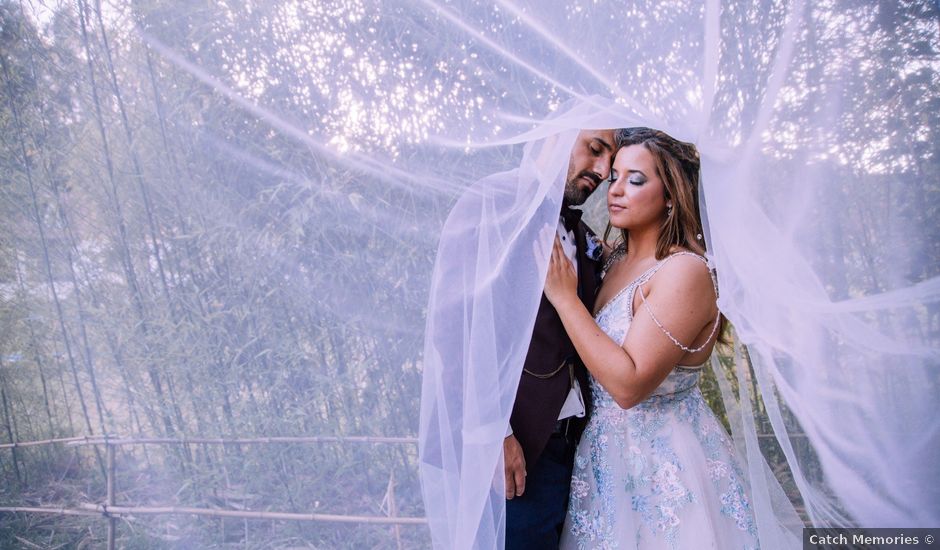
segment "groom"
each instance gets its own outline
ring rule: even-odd
[[[585,368],[581,363],[556,311],[543,294],[504,444],[506,495],[506,550],[557,548],[566,513],[575,447],[585,424],[590,395]],[[557,229],[564,251],[578,272],[578,294],[587,308],[592,311],[601,267],[599,261],[600,248],[586,224],[580,221],[581,211],[569,207],[582,204],[609,175],[614,149],[614,130],[581,130],[570,154],[562,210]]]

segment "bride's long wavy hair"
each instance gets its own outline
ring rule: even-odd
[[[678,246],[701,255],[705,255],[706,247],[703,239],[699,200],[700,161],[697,149],[693,144],[680,141],[659,130],[641,127],[619,129],[615,136],[616,151],[631,145],[642,145],[652,154],[658,175],[664,185],[666,200],[672,200],[673,207],[669,209],[662,223],[656,250],[656,259],[660,260],[667,256],[674,247]],[[623,228],[617,239],[617,244],[626,248],[628,231]],[[608,242],[613,229],[609,222],[603,239]]]

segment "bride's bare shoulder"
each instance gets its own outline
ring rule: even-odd
[[[707,294],[713,291],[713,285],[710,270],[703,257],[688,251],[682,251],[671,255],[658,272],[650,281],[652,287],[670,292],[698,294],[700,292]]]

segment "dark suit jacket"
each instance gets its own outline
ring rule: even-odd
[[[513,433],[521,445],[527,464],[534,465],[544,449],[553,430],[570,388],[569,368],[557,369],[564,363],[573,363],[575,376],[579,380],[586,408],[590,410],[590,391],[586,370],[581,362],[556,310],[543,294],[537,314],[533,333],[516,397],[510,421]],[[601,263],[586,256],[586,243],[589,232],[587,225],[581,222],[575,232],[578,266],[578,286],[579,296],[589,311],[593,311],[596,292],[599,285]],[[569,430],[577,441],[588,419],[586,415],[583,419],[573,418]],[[540,378],[531,374],[546,375],[557,370],[556,374],[548,378]]]

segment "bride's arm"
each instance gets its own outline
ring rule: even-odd
[[[558,312],[567,332],[586,367],[611,395],[620,407],[629,408],[645,400],[687,353],[677,346],[654,321],[645,307],[638,307],[622,347],[603,332],[577,296],[577,277],[571,264],[564,256],[560,243],[555,243],[544,292]],[[646,300],[657,320],[681,343],[688,347],[716,319],[715,295],[706,266],[698,259],[680,256],[673,259],[656,274],[656,285],[648,284]]]

